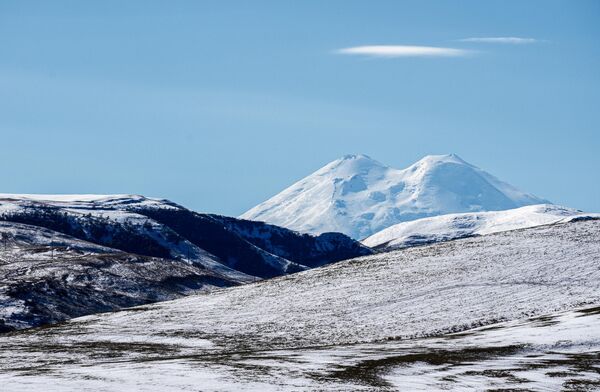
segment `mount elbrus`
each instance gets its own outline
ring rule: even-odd
[[[278,194],[241,215],[245,219],[263,221],[295,230],[308,233],[340,232],[356,239],[362,239],[395,224],[421,218],[452,213],[504,210],[549,202],[519,190],[482,170],[466,162],[454,154],[427,156],[405,169],[395,169],[384,165],[365,155],[348,155],[334,161],[292,185]]]

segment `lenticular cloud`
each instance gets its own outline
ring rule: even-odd
[[[335,53],[347,55],[360,55],[372,57],[386,57],[390,58],[399,57],[452,57],[463,56],[469,53],[469,51],[461,49],[441,47],[402,45],[373,45],[369,46],[361,46],[345,48],[337,50]]]

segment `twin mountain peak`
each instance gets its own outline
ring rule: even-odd
[[[506,210],[534,204],[549,203],[547,201],[522,191],[465,161],[455,154],[427,156],[404,169],[396,169],[385,165],[363,154],[345,156],[330,163],[240,216],[245,219],[263,221],[295,230],[316,234],[326,232],[340,232],[356,239],[362,239],[392,225],[421,218],[453,213]]]

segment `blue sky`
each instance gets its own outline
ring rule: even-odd
[[[0,161],[3,171],[1,193],[134,193],[168,198],[197,210],[237,215],[330,161],[349,153],[363,153],[399,169],[428,154],[454,153],[510,183],[553,202],[590,211],[600,211],[600,2],[594,1],[238,1],[150,1],[38,1],[0,1]]]

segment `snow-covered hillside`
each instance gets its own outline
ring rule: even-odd
[[[364,155],[349,155],[328,164],[314,173],[294,184],[277,195],[246,212],[240,217],[247,219],[263,221],[295,230],[313,233],[340,232],[357,239],[365,238],[391,225],[420,218],[451,213],[502,210],[543,203],[547,201],[521,191],[452,154],[451,155],[427,156],[409,167],[401,170],[390,168]]]
[[[58,322],[75,317],[180,297],[186,294],[250,282],[256,278],[229,269],[210,258],[198,257],[192,261],[180,258],[160,258],[137,255],[83,241],[58,232],[40,227],[10,222],[0,222],[0,332]],[[211,268],[214,262],[222,268]]]
[[[315,237],[275,226],[191,211],[170,201],[134,195],[20,195],[0,194],[0,220],[44,227],[76,238],[128,252],[149,256],[165,258],[178,258],[201,264],[207,269],[226,274],[231,271],[266,278],[303,270],[309,267],[298,263],[310,255],[310,266],[326,264],[344,259],[372,253],[368,248],[342,234]]]
[[[0,195],[0,331],[56,322],[72,317],[174,298],[195,291],[240,284],[304,270],[344,259],[373,253],[370,249],[340,233],[313,236],[262,223],[215,215],[196,213],[169,201],[132,195],[97,196],[93,195]]]
[[[437,390],[441,384],[466,388],[475,385],[515,388],[520,381],[540,391],[558,382],[596,383],[599,344],[597,307],[600,302],[600,220],[586,220],[498,233],[363,257],[296,274],[112,313],[88,316],[48,328],[16,332],[0,337],[0,380],[7,391],[31,390],[43,385],[56,390],[121,390],[125,387],[137,390],[359,390],[406,389]],[[471,330],[486,325],[490,328]]]
[[[137,212],[143,208],[173,211],[181,208],[170,202],[133,195],[98,196],[86,195],[8,195],[0,195],[0,221],[19,223],[45,228],[78,239],[130,253],[163,258],[184,259],[191,263],[197,264],[208,270],[227,275],[236,280],[243,274],[221,263],[219,258],[189,241],[164,224]]]
[[[512,230],[580,219],[591,218],[600,218],[600,213],[584,213],[578,210],[558,206],[550,204],[540,204],[508,210],[453,214],[449,214],[426,218],[400,223],[387,228],[363,240],[363,244],[373,248],[390,250],[466,237],[476,235],[481,235],[504,231]]]

